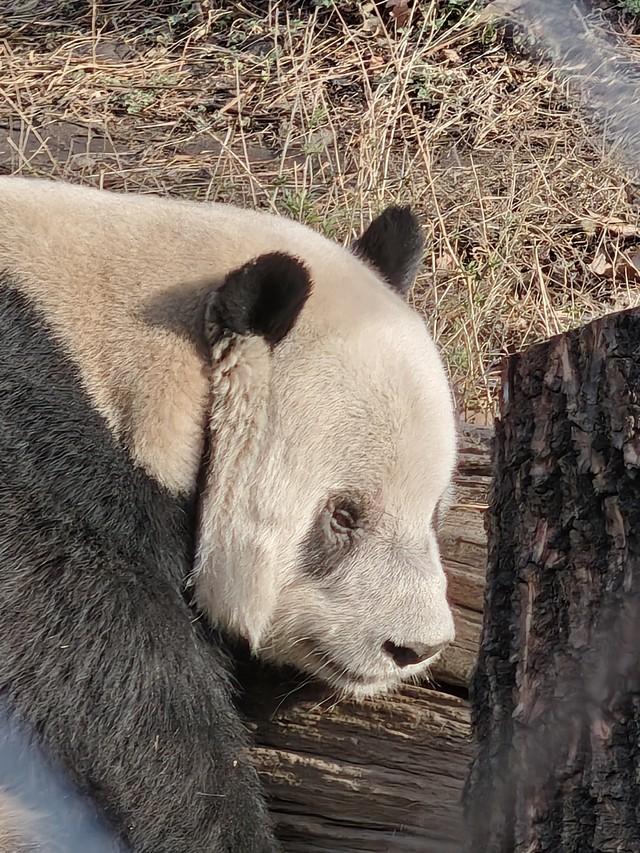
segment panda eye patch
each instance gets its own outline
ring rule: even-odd
[[[327,577],[338,568],[346,553],[357,545],[361,531],[368,525],[366,514],[366,500],[358,495],[339,493],[328,497],[321,506],[302,544],[301,560],[303,564],[309,572],[319,577]]]

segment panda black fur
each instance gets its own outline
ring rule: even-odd
[[[365,570],[367,528],[339,535],[340,553],[320,545],[326,512],[344,520],[351,510],[340,495],[315,508],[329,481],[344,482],[334,471],[340,450],[328,444],[299,456],[290,436],[313,424],[316,400],[304,382],[325,377],[300,355],[315,346],[332,370],[330,348],[351,347],[365,366],[376,361],[366,351],[373,333],[384,349],[386,318],[426,360],[425,380],[413,376],[410,351],[398,377],[400,409],[407,396],[410,415],[379,412],[396,445],[401,479],[390,491],[393,508],[406,499],[416,524],[443,503],[456,454],[450,396],[440,361],[392,290],[404,292],[412,281],[423,244],[409,211],[392,209],[373,223],[349,253],[293,223],[230,208],[125,196],[39,181],[0,177],[0,699],[80,791],[90,795],[121,839],[137,853],[256,852],[277,850],[255,771],[248,760],[245,732],[233,705],[224,653],[205,633],[185,599],[185,580],[191,582],[197,605],[228,633],[245,637],[266,658],[287,660],[302,602],[320,596],[310,619],[321,619],[332,587],[305,570],[308,559]],[[380,631],[349,652],[351,668],[306,656],[292,661],[350,689],[373,692],[421,669],[454,634],[441,569],[430,534],[429,543],[380,556],[398,585],[394,599],[381,600]],[[427,423],[432,432],[431,485],[413,479],[416,435]],[[303,488],[311,495],[297,534],[286,529],[292,514],[279,506]],[[344,322],[360,305],[368,287],[377,306],[361,331]],[[366,401],[379,391],[386,407],[387,377],[374,375],[352,426],[358,436]],[[272,448],[263,426],[271,418],[279,430],[288,417],[287,436]],[[305,308],[325,272],[340,285]],[[265,503],[257,476],[273,480],[260,528],[249,529]],[[350,581],[344,579],[337,614],[349,618]],[[290,377],[285,410],[274,411],[273,395]],[[361,447],[349,465],[356,474],[371,465]],[[420,580],[405,580],[405,562],[420,559]],[[358,481],[353,500],[367,502],[366,488]],[[295,567],[299,591],[281,575]],[[338,417],[340,394],[326,412]],[[356,444],[346,415],[346,443]],[[368,452],[378,434],[372,418]],[[375,554],[391,540],[386,529]]]

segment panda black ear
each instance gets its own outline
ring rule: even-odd
[[[308,271],[301,261],[285,253],[272,253],[260,256],[228,274],[222,286],[212,293],[205,310],[205,338],[209,344],[213,344],[225,333],[244,335],[254,334],[262,337],[273,347],[286,336],[293,327],[311,292],[311,281]]]
[[[415,280],[422,258],[425,243],[422,230],[417,219],[409,207],[390,206],[374,219],[365,231],[352,245],[352,251],[359,257],[368,262],[384,277],[391,287],[405,296]]]

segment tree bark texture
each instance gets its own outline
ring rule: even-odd
[[[488,519],[488,562],[484,623],[480,655],[472,686],[473,730],[477,748],[465,795],[469,834],[467,853],[634,853],[640,849],[640,313],[633,310],[609,316],[511,357],[504,366],[500,419],[496,426],[493,484]]]
[[[475,663],[480,632],[486,556],[486,536],[483,522],[490,477],[490,429],[463,427],[457,481],[457,498],[444,529],[441,544],[458,633],[456,643],[433,673],[437,686],[408,686],[392,695],[360,704],[332,701],[322,691],[309,686],[302,691],[298,681],[247,662],[239,675],[246,692],[244,705],[256,742],[254,757],[271,799],[271,807],[286,853],[404,853],[460,853],[464,839],[461,797],[471,758],[469,709],[466,694],[469,677]]]

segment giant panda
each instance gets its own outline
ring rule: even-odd
[[[224,649],[205,626],[246,643],[260,659],[296,667],[348,696],[373,695],[425,672],[455,633],[434,529],[447,504],[457,451],[452,392],[441,359],[424,323],[406,299],[424,251],[420,226],[408,208],[388,207],[348,249],[289,219],[231,206],[112,192],[35,178],[1,177],[0,190],[0,700],[81,794],[90,796],[119,840],[136,853],[262,853],[278,849],[238,715]]]

